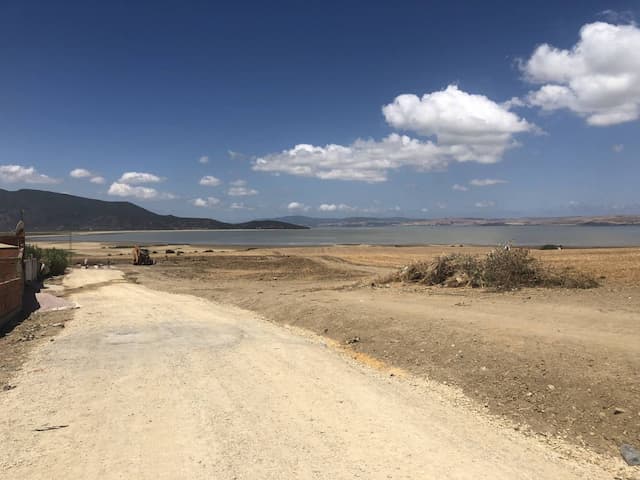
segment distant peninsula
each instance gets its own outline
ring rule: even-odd
[[[305,229],[309,227],[278,220],[258,220],[233,224],[206,218],[186,218],[169,215],[162,215],[154,213],[130,202],[114,201],[105,201],[46,191],[27,189],[12,191],[0,189],[0,231],[12,231],[18,221],[23,217],[28,232],[89,231],[211,229]]]
[[[522,225],[565,225],[606,226],[640,225],[640,215],[620,215],[618,216],[581,216],[557,217],[494,218],[456,217],[445,218],[423,219],[399,217],[357,217],[335,218],[320,218],[304,216],[288,216],[277,218],[276,220],[293,223],[312,228],[341,228],[403,226],[499,226]]]

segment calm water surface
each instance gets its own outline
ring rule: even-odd
[[[116,242],[136,244],[187,244],[210,245],[275,246],[299,246],[349,244],[391,245],[454,244],[494,245],[512,241],[514,245],[534,246],[550,243],[568,246],[640,246],[640,226],[555,226],[404,226],[361,228],[321,228],[305,230],[218,230],[196,231],[150,231],[116,232],[95,234],[79,233],[73,234],[74,241]],[[51,241],[68,242],[68,235],[36,237],[40,241]]]

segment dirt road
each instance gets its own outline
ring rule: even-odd
[[[0,394],[0,472],[4,478],[20,479],[83,478],[189,479],[377,478],[520,479],[571,479],[612,478],[608,473],[573,451],[570,456],[475,413],[459,393],[435,383],[381,373],[352,362],[314,337],[268,323],[249,312],[186,295],[169,294],[126,282],[118,270],[76,270],[64,281],[80,308],[59,336],[35,350],[13,382],[17,388]]]

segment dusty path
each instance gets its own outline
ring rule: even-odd
[[[77,270],[65,281],[81,307],[59,337],[37,349],[13,382],[18,388],[0,394],[0,477],[15,479],[90,479],[94,478],[205,479],[367,478],[569,479],[612,478],[609,474],[584,461],[568,460],[550,448],[471,413],[449,390],[432,384],[389,377],[354,364],[317,340],[259,320],[252,313],[189,296],[168,294],[123,281],[120,272],[113,270]]]

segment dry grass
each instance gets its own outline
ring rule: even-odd
[[[429,285],[441,285],[449,287],[482,287],[497,290],[509,290],[526,287],[594,288],[599,285],[596,279],[588,274],[576,271],[570,268],[553,268],[543,264],[540,260],[531,256],[529,250],[518,248],[496,248],[483,257],[474,255],[456,253],[437,257],[431,261],[421,261],[412,263],[404,267],[400,271],[380,279],[380,283],[388,283],[396,281]]]

